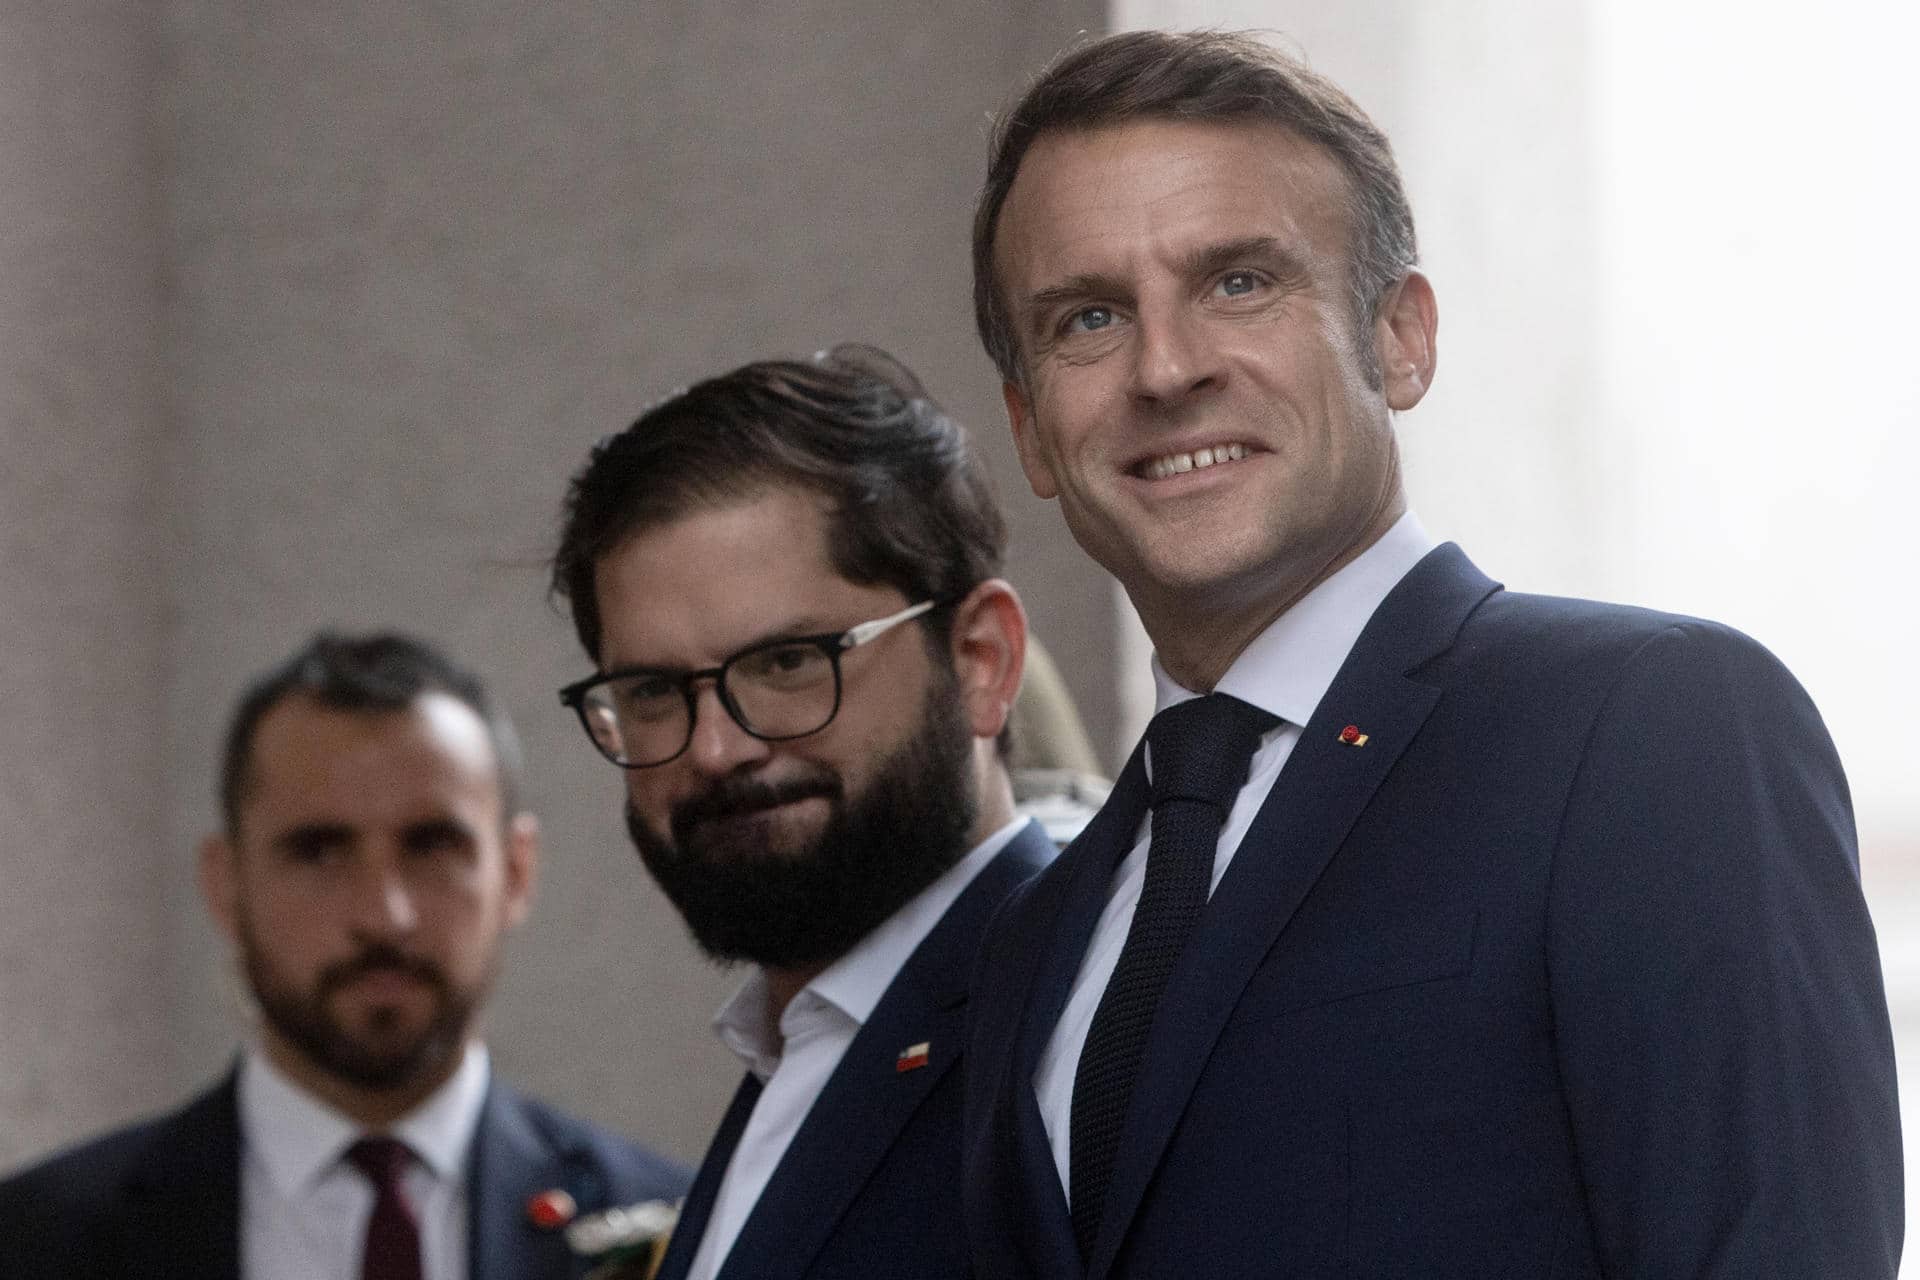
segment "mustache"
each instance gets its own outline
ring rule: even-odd
[[[828,771],[773,782],[747,777],[727,777],[718,780],[701,793],[675,805],[671,814],[671,826],[677,837],[703,821],[741,816],[779,805],[817,797],[832,800],[839,796],[842,789],[838,778]]]
[[[325,996],[367,975],[383,972],[396,973],[411,977],[442,991],[448,988],[447,980],[438,966],[423,957],[411,954],[392,944],[375,942],[365,945],[350,958],[332,964],[322,971],[318,984],[319,994]]]

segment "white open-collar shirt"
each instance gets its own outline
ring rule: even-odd
[[[300,1088],[254,1047],[246,1051],[239,1071],[237,1100],[243,1148],[241,1171],[241,1275],[247,1280],[360,1280],[366,1232],[376,1196],[371,1183],[343,1155],[365,1132],[352,1120]],[[468,1156],[484,1103],[491,1065],[485,1047],[470,1042],[457,1069],[442,1086],[385,1132],[407,1144],[417,1157],[404,1176],[404,1187],[420,1226],[423,1280],[464,1280],[468,1273]]]
[[[1212,886],[1217,886],[1312,715],[1371,616],[1395,585],[1437,544],[1409,511],[1371,546],[1300,599],[1246,647],[1215,686],[1215,691],[1229,694],[1278,716],[1282,724],[1264,734],[1251,760],[1249,773],[1221,830],[1212,871]],[[1107,899],[1060,1018],[1037,1065],[1034,1088],[1062,1187],[1071,1194],[1069,1171],[1072,1090],[1082,1049],[1101,996],[1116,967],[1143,885],[1151,828],[1150,813],[1142,822],[1133,847],[1113,875]],[[1173,682],[1155,657],[1151,665],[1156,687],[1156,712],[1200,695]]]
[[[715,1035],[764,1084],[719,1187],[705,1233],[688,1272],[688,1280],[713,1280],[805,1118],[847,1050],[906,962],[972,881],[1029,821],[1024,816],[1000,828],[795,994],[775,1024],[770,1017],[769,989],[763,971],[756,969],[714,1017]]]

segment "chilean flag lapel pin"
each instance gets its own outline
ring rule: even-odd
[[[565,1189],[553,1188],[538,1192],[529,1197],[526,1208],[529,1221],[539,1229],[550,1231],[557,1230],[569,1224],[577,1214],[577,1206],[573,1197]]]
[[[930,1042],[919,1042],[900,1051],[896,1058],[895,1073],[905,1073],[928,1065],[930,1054]]]
[[[1370,736],[1363,732],[1355,725],[1349,724],[1338,733],[1338,741],[1346,745],[1357,747],[1363,747],[1368,741]]]

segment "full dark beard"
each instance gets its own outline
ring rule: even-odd
[[[327,967],[308,991],[299,991],[273,969],[251,928],[250,920],[240,920],[241,953],[250,986],[264,1021],[318,1069],[353,1086],[372,1091],[390,1091],[414,1085],[448,1069],[460,1051],[482,991],[458,991],[436,966],[386,945],[370,944],[349,960]],[[401,971],[425,983],[433,991],[433,1013],[425,1026],[409,1034],[392,1017],[377,1013],[363,1031],[348,1027],[329,1009],[330,997],[357,977],[382,970]]]
[[[775,788],[747,779],[726,778],[672,811],[672,841],[661,839],[628,805],[627,827],[643,862],[682,915],[698,945],[715,960],[747,960],[775,969],[834,961],[966,855],[976,804],[970,773],[972,740],[951,671],[928,692],[917,733],[882,761],[867,788],[849,800],[838,776],[823,768]],[[827,823],[809,848],[772,848],[770,825],[745,818],[771,803],[812,796],[824,797],[831,807]]]

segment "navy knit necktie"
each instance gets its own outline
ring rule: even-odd
[[[1276,717],[1226,694],[1212,694],[1172,706],[1154,717],[1147,730],[1151,772],[1151,836],[1142,891],[1118,961],[1095,1012],[1077,1068],[1072,1096],[1069,1175],[1072,1221],[1083,1258],[1089,1258],[1098,1233],[1114,1159],[1147,1036],[1169,976],[1208,899],[1219,830],[1247,776],[1252,754],[1263,732],[1280,723]]]
[[[402,1178],[415,1156],[402,1141],[389,1137],[366,1137],[355,1142],[345,1154],[345,1159],[369,1179],[377,1195],[368,1224],[361,1274],[364,1280],[422,1280],[418,1222],[402,1186]]]

